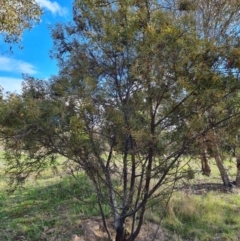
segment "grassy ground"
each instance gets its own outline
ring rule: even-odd
[[[77,180],[66,175],[66,168],[60,165],[66,161],[61,158],[57,161],[60,163],[59,171],[54,173],[54,170],[48,170],[43,173],[41,178],[37,180],[33,179],[28,180],[23,187],[10,194],[6,190],[8,189],[6,177],[3,172],[4,167],[3,160],[4,159],[3,152],[0,151],[0,175],[0,241],[42,241],[69,241],[73,234],[80,235],[83,233],[82,220],[95,216],[99,216],[97,205],[97,197],[88,178],[82,173],[77,176]],[[108,209],[103,205],[104,212],[108,215]]]
[[[4,190],[0,190],[0,240],[4,241],[27,240],[31,241],[46,240],[70,240],[72,234],[82,234],[81,220],[85,218],[99,215],[96,204],[96,196],[92,190],[89,182],[84,175],[80,175],[78,181],[71,178],[61,178],[57,177],[44,179],[33,183],[27,183],[23,189],[18,190],[11,195],[8,195]],[[0,178],[3,185],[3,177]]]
[[[61,177],[60,173],[54,176],[48,171],[41,180],[37,181],[31,180],[22,188],[10,195],[5,192],[6,186],[5,176],[0,171],[0,241],[16,241],[20,240],[35,241],[70,241],[72,234],[82,235],[83,231],[81,220],[95,216],[99,216],[96,203],[96,197],[89,181],[83,174],[79,175],[78,181],[68,177]],[[240,240],[240,196],[238,191],[233,193],[229,191],[206,189],[204,187],[202,192],[195,192],[191,189],[192,185],[201,184],[208,182],[221,182],[216,168],[214,165],[211,178],[204,177],[200,173],[196,175],[194,180],[185,181],[189,187],[175,192],[168,206],[166,217],[162,220],[161,224],[165,231],[168,240],[210,241],[215,240],[235,241]],[[158,222],[160,214],[157,207],[153,207],[146,212],[146,220]],[[228,162],[227,165],[233,176],[234,174],[234,163]],[[104,207],[106,213],[110,214],[107,207]]]
[[[187,195],[184,193],[179,193],[174,195],[170,202],[168,209],[167,215],[163,221],[164,227],[168,230],[172,237],[172,240],[227,240],[240,240],[240,200],[239,195],[229,194],[223,194],[214,192],[210,192],[201,196],[193,195]]]

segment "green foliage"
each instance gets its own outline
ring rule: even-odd
[[[41,11],[40,6],[34,1],[22,1],[24,0],[19,1],[13,0],[15,1],[9,0],[2,0],[0,4],[1,15],[0,18],[0,31],[3,36],[5,41],[8,42],[18,42],[21,38],[21,36],[24,30],[32,28],[36,23],[40,21]]]

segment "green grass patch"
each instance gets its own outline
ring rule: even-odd
[[[13,195],[9,195],[3,190],[0,191],[0,240],[4,240],[9,241],[21,239],[32,241],[45,240],[54,240],[58,238],[61,240],[69,240],[72,234],[81,234],[82,232],[79,222],[86,217],[99,216],[98,207],[96,202],[97,198],[90,182],[85,175],[80,174],[77,180],[70,178],[62,178],[61,181],[47,183],[45,179],[44,183],[43,181],[36,182],[32,185],[28,184],[22,189],[16,190]],[[107,215],[109,214],[109,210],[105,204],[104,209]]]
[[[215,192],[211,192],[205,195],[200,196],[194,195],[185,195],[187,193],[179,192],[174,194],[169,204],[167,214],[163,221],[164,228],[184,240],[214,240],[214,237],[220,236],[222,239],[218,240],[239,240],[240,234],[240,199],[238,194],[223,194]]]

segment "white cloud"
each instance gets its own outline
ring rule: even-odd
[[[16,92],[20,94],[21,93],[22,83],[23,79],[18,78],[4,77],[0,77],[0,85],[4,90],[5,91]]]
[[[40,6],[40,7],[44,8],[48,10],[54,14],[57,14],[61,16],[66,16],[68,11],[67,8],[63,7],[60,6],[56,1],[52,2],[49,0],[36,0],[36,1]]]
[[[31,64],[18,59],[10,58],[2,56],[0,56],[0,71],[12,72],[19,73],[29,74],[33,74],[37,73],[37,71],[35,67]]]

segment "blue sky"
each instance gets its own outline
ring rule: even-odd
[[[51,37],[50,26],[54,26],[55,23],[60,22],[67,22],[72,20],[72,0],[36,0],[40,5],[45,13],[42,16],[41,23],[37,25],[32,29],[24,31],[22,42],[17,45],[13,46],[13,53],[4,50],[9,50],[9,45],[8,45],[0,41],[0,48],[1,52],[0,57],[0,84],[4,89],[4,91],[8,91],[20,93],[22,80],[22,74],[28,74],[31,76],[43,79],[47,79],[53,75],[58,73],[57,61],[49,58],[49,53],[52,47],[52,41]],[[23,49],[18,48],[20,44],[23,48]]]

